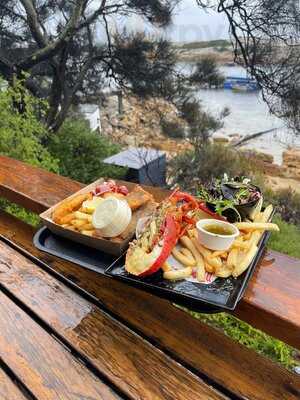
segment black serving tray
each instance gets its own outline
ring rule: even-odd
[[[270,232],[265,232],[260,241],[258,251],[250,266],[241,276],[236,279],[232,277],[226,279],[219,278],[209,285],[185,281],[180,281],[174,282],[163,279],[161,270],[155,274],[145,278],[140,278],[130,275],[125,271],[124,264],[124,255],[117,260],[106,270],[106,274],[131,285],[173,302],[179,305],[190,308],[195,311],[213,313],[211,312],[233,311],[242,297],[259,261],[263,254],[268,240],[270,236]]]
[[[43,227],[37,231],[33,239],[34,245],[40,250],[74,263],[93,271],[103,274],[108,267],[117,259],[117,257],[93,248],[75,242],[54,234],[46,227]]]
[[[222,278],[218,278],[212,283],[208,285],[186,281],[171,282],[163,279],[161,271],[147,278],[138,278],[128,274],[125,270],[124,266],[125,256],[118,257],[114,256],[53,234],[47,227],[42,227],[35,235],[33,240],[34,244],[38,249],[71,262],[98,273],[107,275],[131,285],[177,304],[202,313],[213,313],[225,311],[234,310],[240,300],[243,296],[248,283],[252,276],[259,261],[263,254],[268,240],[270,236],[270,232],[265,232],[261,239],[258,247],[258,251],[249,268],[241,276],[236,279],[231,277],[226,279]],[[270,219],[271,221],[274,213]]]

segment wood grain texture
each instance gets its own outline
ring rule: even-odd
[[[34,230],[29,226],[6,214],[0,213],[0,233],[4,233],[18,244],[97,297],[111,310],[147,336],[154,342],[195,369],[203,373],[241,397],[257,400],[273,399],[294,400],[298,399],[300,395],[300,377],[289,372],[231,340],[220,332],[206,325],[175,308],[169,303],[153,296],[79,267],[41,252],[34,248],[31,241]]]
[[[84,185],[69,179],[24,163],[4,156],[0,155],[0,195],[9,200],[23,206],[27,209],[39,214],[47,208],[65,198],[79,189]]]
[[[299,349],[300,349],[300,260],[274,251],[267,251],[264,258],[256,270],[243,299],[237,308],[234,314],[239,318],[270,333],[272,335]]]
[[[72,357],[70,353],[55,340],[25,313],[0,291],[0,356],[4,361],[24,383],[27,388],[39,399],[48,400],[94,400],[98,399],[109,400],[120,398],[112,392],[110,388],[105,385],[90,373],[85,367]]]
[[[42,270],[11,248],[0,242],[0,283],[37,314],[63,337],[93,362],[102,373],[128,396],[133,399],[143,399],[147,400],[162,399],[195,399],[203,398],[211,400],[225,399],[197,377],[146,342],[141,338],[85,300],[73,291]]]
[[[23,394],[20,390],[7,374],[0,368],[0,399],[3,400],[28,400]]]
[[[237,308],[235,314],[247,322],[295,347],[300,349],[300,313],[296,312],[300,309],[300,261],[270,251],[261,264],[257,267],[255,277],[251,280],[244,297]],[[0,155],[0,193],[32,210],[42,211],[81,188],[81,184],[12,159]],[[157,188],[153,188],[153,193],[157,199],[165,197],[167,192]]]

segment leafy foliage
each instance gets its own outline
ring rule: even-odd
[[[0,92],[0,154],[8,156],[54,172],[58,172],[58,160],[50,154],[48,150],[44,147],[43,142],[47,137],[48,133],[44,126],[40,121],[37,114],[43,114],[46,107],[45,103],[32,96],[28,91],[24,89],[21,82],[15,82],[14,87],[4,87]],[[22,105],[22,112],[16,112],[15,107],[16,102]]]
[[[169,162],[169,178],[172,184],[178,184],[184,189],[193,192],[199,184],[209,184],[213,178],[217,178],[224,175],[225,172],[230,176],[235,176],[239,175],[246,176],[253,176],[255,167],[252,162],[247,160],[244,156],[234,150],[219,144],[210,144],[208,143],[203,146],[187,152],[180,154]]]
[[[163,79],[168,67],[167,60],[171,50],[165,40],[141,40],[141,34],[123,35],[114,37],[115,22],[118,18],[138,15],[148,21],[151,25],[161,28],[170,24],[173,10],[179,0],[122,0],[117,2],[99,1],[92,5],[86,0],[63,1],[43,0],[13,0],[6,2],[5,7],[0,7],[0,74],[9,82],[13,81],[14,76],[20,77],[24,70],[28,75],[24,83],[35,95],[47,98],[49,105],[47,116],[47,125],[53,133],[58,130],[65,119],[72,104],[78,101],[79,97],[99,97],[99,90],[111,80],[118,85],[135,82],[132,88],[143,94],[146,85],[150,85],[153,91],[155,78]]]
[[[300,226],[300,195],[296,193],[289,189],[284,189],[286,190],[282,190],[274,192],[271,190],[265,190],[265,196],[266,200],[272,202],[276,207],[278,213],[284,221],[289,222],[287,223],[294,224]]]
[[[116,35],[114,39],[113,62],[112,67],[119,81],[124,85],[129,85],[130,89],[136,94],[140,96],[161,96],[162,92],[161,87],[164,87],[165,81],[169,79],[175,67],[176,61],[176,55],[170,43],[164,39],[152,40],[143,33],[130,33],[124,32]]]
[[[185,136],[185,128],[177,123],[177,122],[170,121],[163,118],[162,117],[161,124],[162,130],[165,135],[171,138],[176,139],[183,139]]]
[[[100,133],[92,132],[88,126],[86,121],[78,119],[67,119],[57,134],[50,137],[48,145],[48,149],[51,154],[59,160],[60,172],[63,175],[84,183],[89,183],[97,179],[102,176],[107,176],[113,178],[123,178],[127,169],[102,164],[102,160],[116,153],[120,150],[119,146],[110,142],[107,138],[99,136]]]
[[[216,60],[210,56],[206,56],[201,61],[196,64],[195,69],[190,78],[190,83],[198,85],[207,85],[210,87],[214,86],[218,87],[224,84],[225,78],[220,72],[218,68]]]

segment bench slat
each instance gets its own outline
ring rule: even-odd
[[[0,399],[3,400],[28,400],[22,393],[20,390],[12,380],[7,375],[0,367]]]
[[[196,400],[200,396],[212,400],[217,400],[225,398],[205,384],[201,380],[179,365],[119,323],[104,313],[77,294],[8,246],[0,241],[0,285],[2,285],[52,327],[56,332],[90,360],[94,366],[128,396],[133,399],[184,399],[188,398]]]
[[[100,299],[112,312],[125,320],[161,347],[196,370],[242,397],[258,400],[273,399],[298,399],[300,392],[300,377],[287,371],[263,357],[231,340],[220,332],[206,325],[175,308],[169,303],[121,283],[99,275],[57,258],[38,251],[32,244],[33,229],[15,218],[4,213],[0,213],[0,232],[31,253],[50,265],[55,269]]]
[[[66,350],[12,301],[0,291],[0,356],[9,367],[18,377],[37,399],[42,400],[56,400],[59,398],[66,400],[84,399],[97,400],[115,400],[120,397],[116,395],[110,389],[94,376]]]
[[[300,319],[298,311],[300,307],[300,261],[274,252],[269,252],[267,257],[256,270],[255,276],[251,280],[245,295],[236,310],[235,315],[268,333],[299,349],[300,349]],[[22,205],[31,210],[39,212],[44,210],[78,190],[83,185],[74,181],[6,157],[0,155],[0,194]],[[154,194],[162,199],[167,193],[158,188],[153,188]],[[268,260],[273,260],[271,265]]]

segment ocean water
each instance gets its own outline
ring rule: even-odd
[[[282,152],[289,147],[300,147],[300,137],[295,136],[293,132],[286,127],[284,121],[270,114],[267,104],[263,100],[260,92],[244,93],[221,89],[216,90],[212,89],[200,89],[194,94],[201,100],[203,107],[212,113],[217,114],[225,107],[230,108],[230,115],[225,119],[223,128],[217,133],[225,135],[238,134],[243,136],[260,132],[275,128],[280,128],[274,133],[270,133],[263,136],[248,143],[245,147],[251,148],[265,152],[274,156],[274,161],[280,165],[282,162]],[[225,76],[235,76],[246,77],[246,71],[240,67],[235,66],[233,67],[222,67],[220,68]],[[184,68],[187,72],[191,66],[185,66]]]

